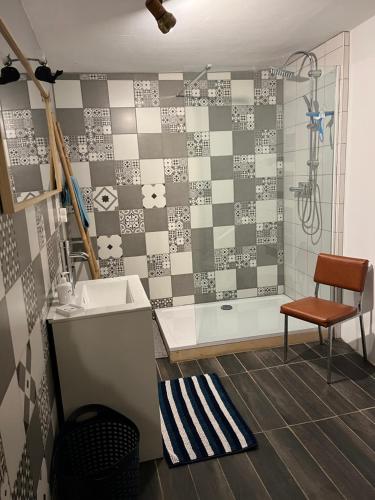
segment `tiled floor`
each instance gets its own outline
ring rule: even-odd
[[[346,498],[375,499],[375,367],[366,363],[339,339],[335,343],[334,372],[334,385],[328,386],[325,381],[326,349],[317,343],[304,344],[292,347],[288,366],[283,366],[281,349],[264,350],[176,364],[170,364],[167,358],[157,360],[159,378],[165,379],[210,372],[217,373],[236,406],[257,437],[259,446],[257,450],[169,470],[164,460],[145,463],[141,465],[142,487],[140,499],[190,500],[251,499],[283,499],[316,498],[323,499]]]

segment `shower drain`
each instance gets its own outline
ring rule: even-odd
[[[228,304],[225,304],[221,306],[221,309],[224,310],[232,310],[233,308],[232,306]]]

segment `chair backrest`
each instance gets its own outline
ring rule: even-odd
[[[368,260],[334,255],[330,254],[322,253],[318,255],[314,278],[315,282],[358,292],[363,292],[368,266]]]

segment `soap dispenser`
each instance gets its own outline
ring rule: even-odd
[[[61,273],[61,278],[59,284],[58,283],[57,288],[58,300],[60,305],[68,304],[70,302],[72,295],[72,284],[67,280],[66,275],[69,275],[68,271],[63,273]]]

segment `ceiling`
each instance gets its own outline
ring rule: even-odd
[[[166,0],[165,7],[177,17],[177,25],[169,34],[163,35],[158,29],[154,19],[144,6],[144,0],[21,0],[40,45],[46,53],[51,66],[62,68],[66,72],[163,72],[196,70],[208,63],[213,64],[213,70],[258,68],[282,62],[286,55],[297,49],[311,49],[343,30],[349,30],[375,14],[375,0]]]

